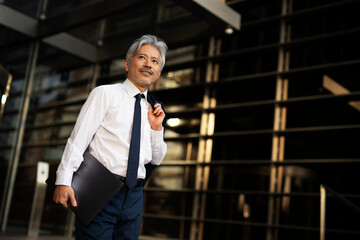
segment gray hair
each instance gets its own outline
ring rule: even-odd
[[[130,47],[126,55],[126,59],[129,63],[130,62],[131,58],[137,54],[142,46],[146,45],[150,45],[156,48],[160,53],[161,60],[160,65],[160,69],[162,70],[165,64],[165,58],[166,52],[168,48],[165,42],[159,38],[153,35],[143,35],[143,36],[135,40],[131,46]]]

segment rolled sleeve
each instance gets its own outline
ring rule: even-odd
[[[151,163],[155,165],[160,165],[164,158],[166,154],[167,150],[167,146],[165,142],[164,141],[164,133],[163,129],[159,131],[151,130],[151,141],[152,155],[152,159]]]

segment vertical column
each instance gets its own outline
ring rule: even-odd
[[[213,139],[211,138],[205,140],[205,148],[204,163],[210,163],[211,161],[213,143]],[[214,134],[215,124],[215,113],[211,111],[208,115],[207,129],[206,135],[210,136]],[[203,175],[202,190],[207,190],[208,186],[210,171],[210,166],[206,164],[203,168]],[[201,199],[200,206],[201,204],[200,214],[200,218],[203,219],[205,218],[207,195],[206,193],[203,193]],[[216,108],[216,89],[212,88],[214,89],[209,89],[210,93],[209,95],[210,99],[209,100],[209,104],[208,108]],[[212,75],[210,81],[214,82],[218,81],[219,69],[219,64],[212,64]],[[203,238],[204,225],[203,222],[199,222],[199,227],[198,240],[202,240]],[[220,55],[221,45],[221,41],[219,38],[215,44],[215,48],[214,50],[216,55]]]
[[[279,136],[278,131],[285,130],[286,126],[286,107],[276,104],[274,111],[274,121],[273,130],[276,131],[273,135],[272,146],[272,152],[271,161],[275,163],[284,161],[285,143],[285,136]],[[284,167],[273,164],[270,167],[270,178],[269,193],[280,193],[282,190],[283,168]],[[279,223],[280,211],[280,198],[276,198],[276,205],[274,196],[269,196],[267,225],[271,225],[275,222],[276,224]],[[288,80],[283,78],[279,73],[276,82],[276,92],[275,101],[283,101],[287,99],[288,85]],[[278,66],[277,71],[280,73],[289,69],[289,52],[285,51],[284,47],[280,47],[278,56]],[[288,26],[285,19],[281,20],[280,33],[280,43],[283,44],[290,40],[290,26]],[[290,12],[291,7],[291,0],[283,0],[282,7],[282,15],[285,16]],[[273,230],[270,226],[267,230],[266,240],[277,239],[278,232],[277,228],[273,234]]]
[[[98,22],[96,32],[96,41],[99,48],[100,46],[100,49],[103,45],[103,39],[105,34],[105,30],[107,25],[107,23],[105,19],[103,19]],[[93,65],[93,70],[91,82],[90,91],[94,88],[95,88],[97,84],[97,80],[99,77],[101,68],[99,63],[97,62],[96,61]]]
[[[9,163],[9,168],[8,168],[5,186],[1,209],[1,217],[2,223],[1,230],[6,232],[8,217],[12,199],[15,182],[23,140],[28,112],[30,103],[31,92],[34,78],[35,71],[39,48],[40,43],[37,41],[32,43],[30,50],[24,82],[24,86],[22,94],[21,103],[20,103],[18,120],[17,121],[15,134],[11,156]]]
[[[193,142],[189,141],[187,144],[186,151],[185,163],[190,163],[193,149]],[[189,166],[185,166],[184,168],[183,181],[183,188],[187,188],[188,186],[190,172],[190,168]],[[185,231],[186,223],[185,219],[181,219],[180,226],[179,234],[179,238],[182,239],[186,238],[185,235]],[[186,214],[186,195],[185,193],[182,197],[181,204],[181,216],[185,216]]]
[[[34,237],[39,236],[41,221],[43,210],[43,206],[45,201],[46,189],[47,186],[45,182],[48,177],[49,173],[49,163],[43,162],[38,162],[37,167],[37,172],[36,179],[35,190],[33,198],[31,213],[30,218],[28,229],[28,236]]]
[[[100,70],[101,68],[99,63],[94,63],[93,66],[93,71],[92,75],[91,84],[90,91],[96,87],[97,85],[97,79],[98,79],[100,74]]]
[[[210,170],[210,166],[204,166],[200,163],[207,163],[211,162],[213,139],[205,139],[201,138],[199,141],[199,145],[197,161],[200,164],[196,166],[195,186],[195,190],[208,190],[208,185]],[[211,135],[214,133],[215,123],[215,113],[208,113],[205,109],[216,107],[216,91],[208,86],[205,89],[203,101],[203,111],[201,120],[200,133],[202,135]],[[207,197],[206,193],[200,194],[196,192],[194,196],[192,217],[201,219],[205,218],[206,206],[206,201]],[[207,84],[218,80],[219,64],[214,64],[210,59],[207,64],[206,79]],[[203,239],[203,232],[204,226],[203,222],[193,221],[191,225],[190,240]],[[220,53],[221,45],[221,41],[212,37],[210,40],[208,55],[213,56]]]
[[[206,145],[206,140],[200,137],[199,141],[197,161],[198,165],[196,166],[195,185],[195,190],[200,191],[202,187],[203,181],[203,175],[204,171],[202,163],[204,163],[205,159]],[[200,214],[200,194],[195,192],[193,203],[192,218],[199,218]],[[205,135],[207,134],[209,114],[205,111],[203,111],[201,119],[200,132],[201,135]],[[199,232],[199,223],[194,219],[191,224],[190,236],[190,240],[196,240]],[[204,92],[203,103],[203,109],[209,108],[210,104],[210,91],[209,87],[206,87]],[[211,82],[213,71],[213,64],[211,60],[207,64],[206,79],[206,83]],[[215,38],[211,37],[210,39],[208,55],[213,57],[215,46]]]
[[[322,184],[320,187],[320,240],[325,240],[325,225],[326,207],[326,190],[324,186]]]

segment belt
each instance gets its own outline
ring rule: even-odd
[[[126,178],[124,177],[113,173],[114,176],[124,183],[125,187],[126,185]],[[136,183],[135,187],[139,187],[143,185],[143,181],[145,180],[142,179],[137,179],[137,183]]]

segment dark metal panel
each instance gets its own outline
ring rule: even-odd
[[[43,42],[69,53],[80,57],[89,61],[94,62],[96,59],[96,54],[97,50],[96,47],[80,39],[66,33],[60,33],[43,39]]]
[[[161,38],[166,42],[170,49],[189,44],[206,39],[213,32],[211,28],[205,23],[198,21],[190,24],[174,26],[171,28],[163,28],[159,27],[156,33],[150,31],[150,34],[154,34]],[[102,61],[109,60],[120,57],[124,57],[129,47],[135,38],[132,33],[124,34],[118,41],[111,43],[104,44],[104,46],[98,49],[97,61]]]
[[[52,17],[40,22],[38,33],[39,37],[44,37],[72,29],[82,25],[88,24],[95,21],[117,14],[121,14],[121,12],[125,12],[142,5],[149,4],[149,1],[141,0],[129,0],[125,1],[111,0],[106,1],[101,1],[87,6],[82,8],[76,9],[70,12]],[[151,1],[151,4],[154,4],[154,1]]]
[[[24,34],[28,36],[34,37],[36,36],[37,20],[27,15],[13,9],[5,5],[1,4],[0,5],[0,24]]]

